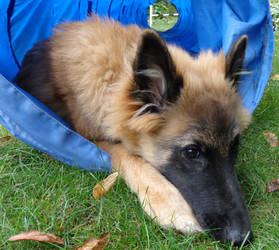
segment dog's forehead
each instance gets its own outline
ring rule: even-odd
[[[184,132],[176,136],[175,143],[178,146],[185,146],[189,144],[193,144],[197,143],[211,147],[217,148],[224,147],[232,142],[232,141],[240,132],[240,128],[238,124],[234,121],[222,123],[219,123],[215,121],[209,120],[198,120],[187,125],[187,127]]]
[[[239,126],[234,122],[229,123],[219,124],[213,121],[203,121],[201,122],[196,124],[190,127],[189,128],[186,132],[186,136],[192,139],[192,141],[197,142],[210,147],[219,148],[226,148],[240,132]]]
[[[202,104],[196,112],[191,114],[192,116],[192,124],[190,124],[186,132],[192,134],[194,139],[205,143],[209,145],[213,145],[218,146],[225,145],[231,142],[236,135],[240,133],[240,128],[237,116],[237,106],[233,102],[224,104],[220,101],[213,100],[208,100],[208,102]]]
[[[161,136],[167,136],[173,141],[176,146],[180,146],[182,147],[194,143],[200,143],[207,146],[217,148],[226,148],[241,131],[238,113],[239,104],[235,101],[231,100],[224,102],[213,97],[213,99],[209,96],[203,100],[195,99],[193,98],[190,103],[186,103],[189,107],[178,108],[171,111],[172,117],[168,119],[171,121],[165,125],[167,126]]]
[[[211,135],[207,137],[219,136],[230,133],[233,136],[239,132],[241,123],[239,112],[241,108],[240,100],[233,96],[228,99],[216,97],[214,93],[210,95],[206,94],[188,97],[187,99],[181,98],[179,103],[171,107],[165,118],[166,121],[166,125],[162,131],[163,136],[164,135],[173,137],[180,136],[186,132],[184,131],[191,131],[196,133],[194,134],[200,134]]]
[[[229,146],[237,135],[241,132],[240,126],[234,114],[231,110],[226,110],[220,107],[215,109],[211,108],[211,111],[207,110],[200,110],[191,114],[191,118],[189,114],[185,110],[184,115],[176,113],[175,119],[172,123],[168,123],[163,133],[161,133],[162,142],[171,147],[184,147],[191,144],[199,144],[208,148],[213,148],[217,149],[224,155],[228,153]]]

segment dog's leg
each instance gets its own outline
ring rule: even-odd
[[[137,194],[144,210],[150,217],[155,219],[161,226],[174,228],[184,233],[199,231],[201,231],[201,228],[194,216],[191,209],[179,192],[169,181],[147,162],[141,158],[130,154],[121,144],[110,145],[106,142],[102,142],[98,145],[111,155],[112,165],[115,171],[118,171],[130,189]]]

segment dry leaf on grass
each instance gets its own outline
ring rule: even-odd
[[[40,231],[36,230],[30,230],[32,231],[24,232],[20,233],[9,238],[8,241],[30,241],[28,240],[43,242],[55,243],[63,245],[65,244],[61,238],[49,233],[41,233]]]
[[[7,136],[0,138],[0,143],[8,141],[13,137],[10,136]]]
[[[276,179],[272,180],[272,182],[266,185],[266,192],[272,192],[278,190],[279,190],[279,178],[274,178]]]
[[[118,174],[116,171],[115,173],[114,173],[110,175],[106,178],[100,182],[96,184],[96,185],[93,189],[93,197],[97,200],[98,200],[106,193],[107,193],[117,180]]]
[[[275,148],[275,147],[279,146],[278,137],[276,135],[271,132],[263,132],[263,133],[265,137],[265,138],[270,145],[271,148]]]
[[[91,250],[95,248],[97,245],[98,247],[99,240],[95,238],[91,238],[93,239],[90,239],[84,243],[84,245],[77,248],[75,249],[78,250]]]
[[[110,238],[110,232],[101,235],[100,239],[92,238],[86,241],[83,246],[78,247],[76,250],[100,250],[104,249],[104,247],[108,245]]]

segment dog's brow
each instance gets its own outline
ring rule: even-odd
[[[218,129],[214,126],[209,126],[209,124],[195,125],[190,126],[183,136],[178,138],[176,141],[181,146],[186,146],[190,144],[199,144],[204,147],[211,148],[221,148],[225,149],[234,139],[240,132],[240,130],[236,123],[232,123],[231,125],[222,129],[222,132],[218,131]]]

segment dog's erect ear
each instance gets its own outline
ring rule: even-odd
[[[136,114],[139,115],[146,113],[158,113],[162,111],[167,103],[175,102],[179,95],[182,84],[182,78],[177,75],[173,61],[165,43],[155,31],[147,30],[143,32],[141,40],[138,47],[136,57],[133,66],[134,74],[135,88],[131,94],[132,98],[142,101],[143,105]]]
[[[248,37],[245,35],[243,35],[233,44],[228,53],[226,57],[226,78],[233,82],[233,84],[235,87],[239,79],[239,77],[243,68],[243,64],[245,55],[246,45],[247,47]]]

